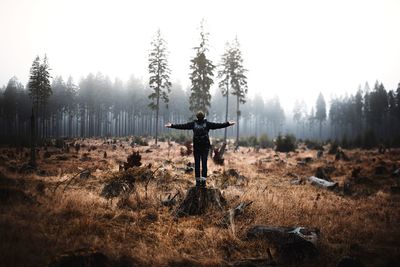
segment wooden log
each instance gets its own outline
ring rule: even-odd
[[[305,259],[314,257],[318,254],[317,245],[319,233],[319,230],[314,228],[296,227],[273,227],[261,225],[257,225],[250,228],[247,233],[247,236],[249,240],[260,239],[265,241],[275,249],[274,258],[278,263],[302,263]]]
[[[197,215],[201,215],[207,213],[207,211],[214,209],[219,210],[223,210],[226,204],[226,200],[223,197],[220,190],[213,188],[196,187],[192,187],[188,189],[188,190],[184,200],[183,200],[175,211],[175,216],[179,217],[186,216]]]
[[[261,225],[257,225],[250,228],[247,232],[247,238],[252,239],[261,238],[267,240],[268,242],[280,244],[287,243],[292,243],[296,241],[305,241],[310,242],[314,245],[316,245],[318,240],[319,230],[315,228],[295,227],[276,227]]]
[[[314,176],[310,176],[312,177],[309,177],[309,182],[310,180],[311,184],[316,186],[328,189],[333,189],[337,187],[338,185],[338,183],[336,182],[330,182],[319,178]]]

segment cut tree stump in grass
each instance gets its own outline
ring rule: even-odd
[[[273,248],[275,248],[275,252],[273,256],[277,263],[291,264],[289,263],[300,263],[307,259],[315,257],[318,253],[316,245],[318,239],[319,231],[318,229],[310,228],[310,229],[302,227],[273,227],[261,225],[257,225],[249,229],[247,233],[247,237],[252,240],[257,239],[266,241]]]
[[[192,187],[188,189],[188,190],[184,200],[180,203],[179,207],[175,211],[175,215],[178,217],[196,215],[200,215],[205,214],[209,210],[217,209],[218,210],[223,210],[224,206],[226,205],[226,201],[222,195],[220,190],[215,188]]]
[[[219,148],[214,148],[214,156],[212,158],[215,164],[220,165],[224,165],[224,155],[226,147],[226,143],[223,143],[221,147]]]

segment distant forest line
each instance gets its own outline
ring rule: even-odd
[[[259,96],[247,100],[241,109],[241,136],[257,136],[266,134],[273,139],[280,133],[284,134],[289,133],[294,134],[297,138],[315,140],[335,139],[341,141],[355,142],[355,146],[360,146],[365,138],[369,138],[374,143],[383,142],[389,146],[400,146],[400,83],[396,90],[386,90],[382,83],[376,82],[373,88],[369,87],[368,83],[353,94],[330,99],[329,111],[322,95],[319,96],[320,102],[308,110],[304,101],[296,101],[292,114],[285,114],[277,97],[266,100]],[[155,130],[155,111],[148,107],[151,89],[133,76],[126,82],[117,79],[113,82],[106,76],[98,73],[88,75],[76,85],[70,77],[66,82],[62,77],[56,76],[51,83],[52,93],[38,114],[38,134],[42,138],[79,137],[103,137],[137,135],[153,137]],[[0,89],[0,135],[3,143],[27,140],[30,134],[30,118],[33,105],[27,87],[20,83],[15,76],[8,83]],[[184,89],[178,84],[172,84],[168,108],[164,105],[160,106],[160,115],[159,130],[162,135],[168,134],[172,131],[163,127],[164,123],[170,122],[179,123],[192,119],[192,113],[189,109],[189,91]],[[212,121],[225,121],[225,97],[217,90],[212,97],[208,118]],[[234,120],[236,112],[232,105],[229,109],[229,118]],[[221,138],[223,131],[219,130],[212,134]],[[234,137],[234,128],[228,131],[228,137]]]

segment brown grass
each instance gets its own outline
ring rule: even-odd
[[[50,158],[44,158],[45,151],[40,151],[39,167],[40,173],[19,173],[17,168],[27,161],[24,154],[10,153],[16,150],[9,148],[0,148],[0,168],[5,177],[0,179],[0,187],[12,187],[24,191],[34,202],[17,199],[12,203],[0,204],[0,266],[42,266],[48,264],[51,259],[65,251],[88,247],[101,251],[114,260],[126,255],[139,265],[203,265],[207,266],[224,265],[246,258],[266,258],[267,244],[246,240],[246,230],[256,224],[275,226],[298,226],[317,227],[321,232],[318,248],[321,254],[311,262],[306,262],[301,266],[335,266],[342,255],[350,255],[358,258],[369,266],[389,266],[400,258],[400,197],[391,194],[389,188],[397,182],[390,174],[393,165],[400,166],[400,152],[395,150],[382,156],[374,151],[345,151],[352,160],[348,162],[334,160],[334,155],[325,155],[320,159],[316,159],[316,151],[299,150],[294,153],[276,153],[270,149],[257,151],[242,147],[238,152],[228,151],[225,157],[225,166],[221,167],[209,161],[209,185],[220,187],[224,169],[234,168],[247,179],[237,183],[231,177],[222,191],[231,208],[244,200],[254,202],[236,222],[236,235],[218,224],[223,214],[216,212],[206,215],[175,219],[171,214],[171,209],[162,205],[160,200],[179,191],[178,201],[182,199],[187,188],[193,184],[193,174],[183,174],[187,162],[193,161],[192,156],[182,157],[180,153],[180,145],[174,143],[168,157],[168,143],[161,143],[160,148],[151,148],[151,152],[147,151],[148,147],[135,147],[141,152],[143,165],[151,163],[153,170],[161,166],[148,186],[146,199],[145,182],[138,182],[134,191],[127,196],[109,201],[99,196],[106,181],[113,177],[132,150],[128,141],[118,140],[115,149],[96,138],[78,142],[86,145],[77,153],[72,148],[69,154],[49,147]],[[355,193],[351,196],[315,187],[307,183],[303,185],[290,185],[291,172],[306,180],[319,166],[332,166],[336,168],[330,177],[341,186],[350,179],[353,168],[360,167],[362,176],[373,182],[354,186]],[[91,169],[91,176],[86,180],[75,179],[67,188],[63,183],[54,191],[57,184],[70,178],[84,169]],[[387,175],[374,175],[375,167],[384,164],[389,171]],[[305,166],[297,166],[298,160],[309,156],[315,159]],[[45,191],[37,190],[39,182],[44,184]],[[87,151],[91,146],[96,146],[97,150]],[[67,159],[59,158],[60,154],[66,154]],[[108,158],[103,157],[105,150]]]

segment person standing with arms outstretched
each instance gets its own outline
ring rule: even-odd
[[[231,126],[236,123],[232,121],[221,123],[215,123],[206,121],[204,112],[200,111],[196,114],[197,120],[183,124],[173,124],[169,123],[165,125],[165,127],[177,129],[188,130],[193,130],[193,148],[195,164],[195,172],[196,186],[206,187],[207,171],[207,160],[209,152],[210,146],[210,142],[208,133],[210,129],[211,130],[225,128]],[[200,177],[200,160],[201,162],[201,168],[202,168]]]

